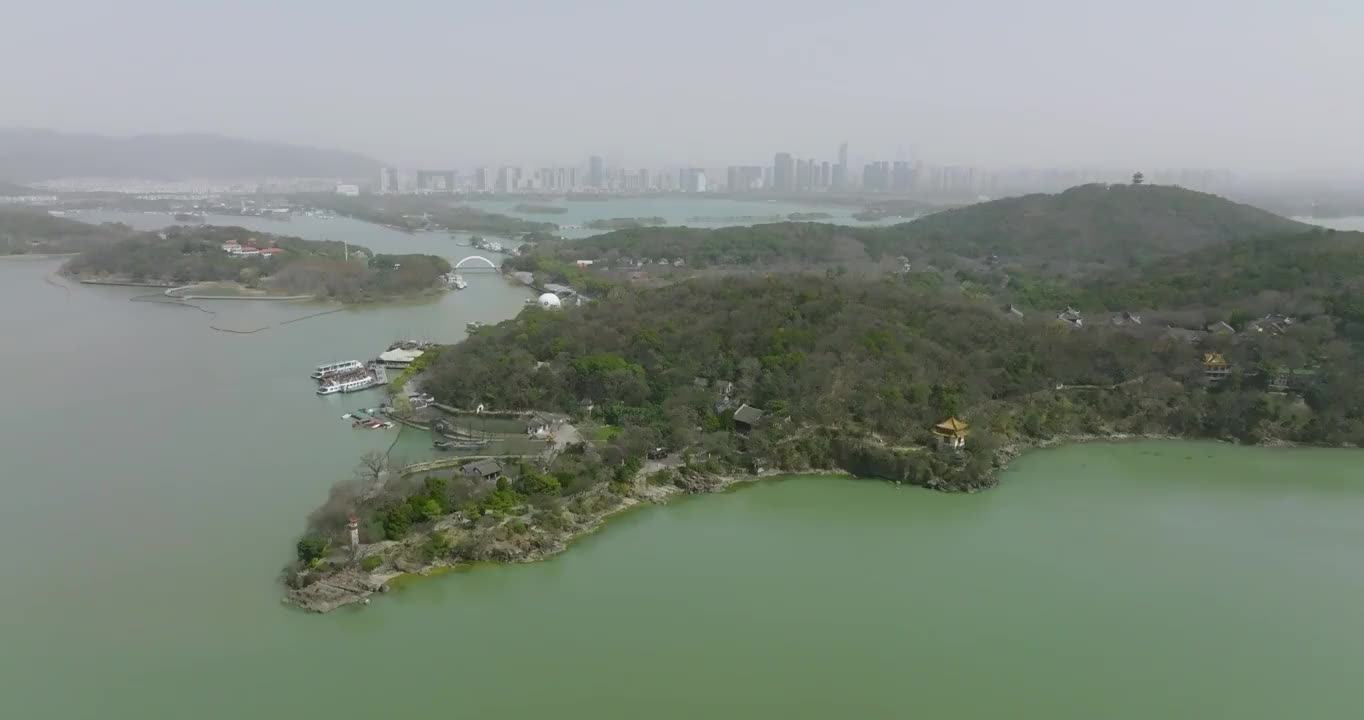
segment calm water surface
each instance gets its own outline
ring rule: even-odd
[[[1357,676],[1364,654],[1364,477],[1357,452],[1248,449],[1196,442],[1077,446],[1029,454],[992,493],[950,496],[846,479],[793,478],[628,514],[548,563],[479,569],[417,583],[357,611],[315,616],[283,608],[275,578],[305,517],[362,451],[394,442],[395,432],[353,431],[339,414],[378,401],[378,394],[317,398],[306,372],[316,363],[374,353],[398,334],[457,340],[467,321],[510,318],[527,294],[492,275],[468,274],[471,289],[423,304],[355,309],[284,326],[275,324],[319,309],[299,304],[216,303],[222,321],[270,329],[250,336],[213,332],[210,316],[189,309],[126,301],[132,289],[50,286],[57,261],[0,261],[0,362],[10,383],[0,418],[0,548],[0,706],[13,718],[370,718],[374,717],[663,718],[987,717],[1069,719],[1357,717],[1364,698]],[[421,453],[424,439],[400,436],[398,452]]]
[[[860,207],[802,204],[786,202],[748,201],[725,198],[710,198],[680,195],[615,198],[587,201],[493,200],[474,200],[469,205],[489,211],[528,219],[578,227],[566,228],[562,234],[566,237],[582,237],[603,232],[581,227],[592,220],[635,217],[663,217],[668,225],[681,225],[704,228],[735,226],[784,221],[793,213],[821,212],[832,216],[815,222],[862,226],[870,226],[906,222],[905,218],[888,218],[876,221],[858,221],[851,216]],[[517,204],[554,205],[567,211],[560,214],[523,213],[514,209]]]
[[[820,222],[859,226],[873,226],[907,222],[906,218],[887,218],[876,221],[857,221],[850,215],[860,208],[833,206],[816,206],[791,203],[746,201],[716,198],[709,199],[680,196],[621,198],[595,201],[475,200],[464,204],[492,212],[565,226],[560,235],[570,238],[583,237],[606,232],[582,227],[592,220],[628,217],[664,217],[668,225],[710,228],[777,222],[794,213],[822,212],[833,216]],[[428,248],[449,242],[447,233],[407,233],[344,218],[324,218],[296,216],[287,221],[248,217],[208,215],[207,222],[218,225],[236,225],[259,231],[315,239],[343,240],[359,244],[373,242],[375,238],[402,248],[404,252],[433,252]],[[123,222],[142,230],[158,229],[176,223],[171,214],[106,211],[83,211],[69,216],[87,222]],[[567,211],[561,214],[539,214],[518,212],[512,208],[521,203],[562,207]],[[458,237],[468,239],[469,233],[458,233]]]

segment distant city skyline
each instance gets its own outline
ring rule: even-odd
[[[1364,163],[1364,94],[1354,91],[1364,59],[1364,3],[1158,0],[1121,4],[1068,0],[969,3],[775,0],[670,4],[618,1],[453,4],[416,0],[393,7],[242,1],[225,13],[149,0],[72,3],[31,3],[8,15],[0,60],[8,69],[0,125],[121,134],[199,132],[348,149],[396,166],[569,165],[586,152],[614,165],[708,167],[767,165],[777,150],[835,161],[839,140],[851,141],[851,168],[914,148],[929,163],[970,166],[1226,167],[1238,171],[1356,170]],[[705,38],[704,46],[682,52],[681,38]]]
[[[589,156],[579,165],[541,167],[509,165],[479,166],[462,171],[382,168],[370,190],[381,193],[435,192],[562,193],[716,192],[786,194],[848,192],[952,196],[960,198],[1022,192],[1052,192],[1091,182],[1128,182],[1134,170],[1123,168],[1075,168],[1053,167],[1005,169],[962,165],[937,165],[915,160],[875,160],[856,167],[850,164],[846,142],[839,145],[837,161],[800,157],[788,152],[775,153],[769,165],[729,165],[717,167],[648,167],[611,165],[600,156]],[[1198,190],[1221,192],[1234,188],[1235,174],[1223,169],[1177,168],[1142,168],[1148,182],[1179,185]]]

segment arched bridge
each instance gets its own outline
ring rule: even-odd
[[[483,256],[474,255],[466,257],[458,261],[454,266],[456,270],[460,269],[467,263],[471,261],[480,261],[486,265],[488,269],[496,271],[498,267],[494,262]]]

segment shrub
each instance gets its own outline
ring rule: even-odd
[[[298,560],[303,563],[308,564],[324,556],[328,550],[329,544],[325,538],[316,534],[309,534],[299,540],[296,547]]]
[[[398,540],[405,536],[410,528],[413,520],[411,506],[405,503],[390,509],[385,515],[383,520],[385,537],[390,540]]]
[[[379,555],[371,555],[362,559],[360,563],[361,569],[367,571],[373,571],[382,565],[384,561]]]

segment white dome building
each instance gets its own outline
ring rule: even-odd
[[[538,297],[538,302],[541,307],[547,309],[557,309],[561,307],[562,303],[559,297],[552,293],[544,293]]]

